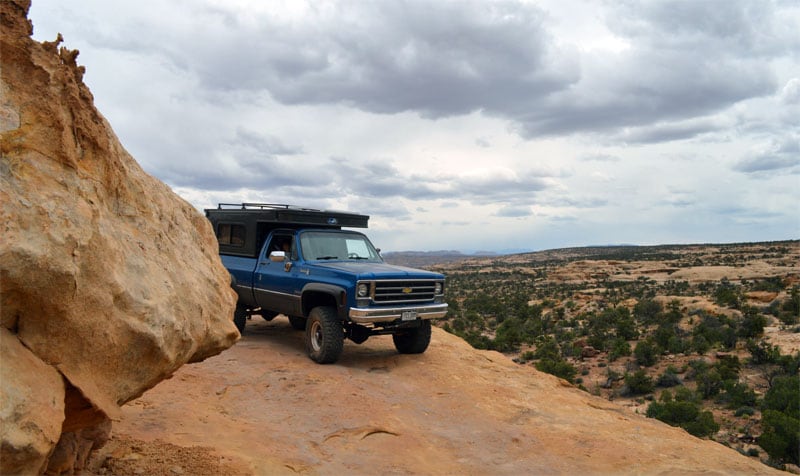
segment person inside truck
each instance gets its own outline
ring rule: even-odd
[[[292,237],[279,237],[274,238],[271,244],[270,248],[271,252],[274,251],[281,251],[285,252],[286,256],[292,259],[293,254],[292,251],[292,247],[293,241]]]

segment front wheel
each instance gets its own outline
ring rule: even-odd
[[[424,353],[429,345],[431,337],[431,325],[429,320],[423,320],[420,326],[415,328],[407,329],[392,335],[395,346],[398,352],[402,354],[417,354]]]
[[[322,364],[335,363],[343,352],[344,336],[343,326],[339,320],[335,309],[331,307],[320,306],[313,309],[310,313],[306,323],[305,334],[305,341],[306,349],[310,358],[316,362]]]

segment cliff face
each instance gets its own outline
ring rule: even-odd
[[[106,120],[94,107],[92,95],[82,81],[83,69],[76,64],[77,52],[59,46],[60,41],[39,43],[31,39],[32,27],[27,17],[30,1],[17,0],[0,2],[0,79],[0,216],[4,227],[0,248],[0,318],[2,337],[2,392],[0,398],[3,437],[0,474],[43,470],[57,440],[76,439],[66,446],[87,447],[80,434],[101,442],[108,436],[91,436],[88,429],[109,428],[108,417],[119,415],[119,406],[141,395],[185,363],[202,360],[232,345],[239,336],[231,321],[235,297],[229,286],[229,276],[218,259],[215,237],[206,219],[165,185],[145,173],[121,145]],[[34,394],[52,397],[37,403]]]
[[[423,355],[398,355],[389,337],[373,337],[361,346],[349,342],[341,360],[334,366],[318,366],[305,357],[301,332],[293,331],[283,316],[268,323],[255,316],[248,324],[242,340],[220,356],[181,369],[171,378],[123,409],[115,438],[108,448],[107,466],[120,476],[155,472],[166,461],[188,473],[263,474],[684,474],[783,474],[720,444],[695,438],[682,430],[620,408],[613,403],[580,390],[555,377],[515,363],[500,353],[475,350],[458,338],[434,327],[431,347]],[[200,465],[204,462],[228,462],[226,467]]]

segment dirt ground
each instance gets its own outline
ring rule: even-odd
[[[771,469],[717,443],[695,438],[681,430],[627,411],[606,400],[585,393],[556,378],[516,364],[500,353],[475,350],[459,339],[436,328],[429,351],[421,355],[397,355],[389,337],[375,337],[360,346],[347,342],[342,358],[336,365],[316,365],[305,356],[301,333],[293,330],[282,316],[268,323],[254,316],[240,342],[216,357],[181,368],[174,376],[123,408],[123,417],[114,423],[112,440],[92,457],[90,474],[128,475],[406,474],[779,474]]]

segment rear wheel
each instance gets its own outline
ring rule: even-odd
[[[240,334],[242,334],[245,328],[246,322],[248,315],[246,307],[240,305],[238,303],[234,312],[233,321],[236,327]]]
[[[305,335],[305,342],[307,351],[310,358],[316,362],[322,364],[332,363],[336,362],[342,353],[344,340],[344,333],[342,325],[338,318],[335,309],[331,307],[322,306],[312,309],[306,322]]]
[[[306,327],[306,323],[307,319],[303,317],[297,316],[287,316],[292,328],[296,330],[304,330]]]
[[[407,329],[392,335],[395,346],[398,352],[402,354],[419,354],[425,352],[430,342],[431,336],[431,325],[429,320],[422,320],[420,326],[415,328]]]

